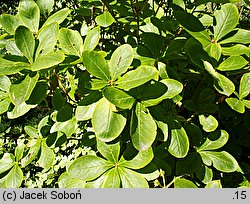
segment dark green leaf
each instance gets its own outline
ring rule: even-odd
[[[22,53],[29,61],[31,63],[33,62],[33,58],[35,49],[35,40],[32,32],[27,28],[23,26],[19,26],[16,30],[15,35],[15,41],[16,45],[18,48]]]

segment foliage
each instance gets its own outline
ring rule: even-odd
[[[250,46],[250,32],[241,10],[249,9],[249,2],[212,0],[185,1],[181,0],[166,1],[162,0],[123,0],[119,1],[93,0],[56,1],[52,0],[21,0],[17,8],[13,8],[12,12],[2,14],[0,18],[1,31],[0,42],[1,49],[0,66],[0,187],[18,187],[137,188],[159,187],[194,188],[249,187],[249,153],[250,121],[250,75],[249,68]]]

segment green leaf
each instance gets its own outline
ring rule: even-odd
[[[174,181],[174,188],[198,188],[192,181],[182,178],[175,178]]]
[[[25,140],[24,139],[19,141],[18,140],[18,144],[16,148],[15,149],[15,153],[16,161],[20,161],[23,156],[23,155],[26,145],[24,144]]]
[[[211,42],[212,40],[209,34],[206,30],[203,30],[198,32],[194,32],[187,30],[187,32],[191,35],[198,41],[202,44],[202,46],[204,49],[208,47],[209,47],[210,44],[211,46]]]
[[[240,81],[239,93],[239,97],[240,99],[244,98],[249,95],[250,91],[250,73],[245,73],[242,77]]]
[[[15,158],[13,154],[8,153],[4,153],[3,157],[0,160],[0,174],[10,169],[14,164]]]
[[[0,57],[0,75],[10,75],[15,74],[22,70],[26,69],[30,69],[30,64],[22,62],[18,62],[7,60],[4,59]]]
[[[221,181],[219,180],[214,180],[212,181],[211,181],[208,183],[207,184],[205,187],[206,188],[222,188]]]
[[[229,134],[224,130],[217,130],[217,131],[210,133],[207,137],[204,143],[197,149],[198,151],[205,150],[215,150],[220,148],[226,144],[229,138]]]
[[[218,126],[218,122],[215,117],[214,117],[211,115],[206,116],[204,115],[199,115],[199,121],[202,126],[203,130],[207,132],[213,132]]]
[[[8,112],[9,106],[11,103],[11,102],[10,98],[4,98],[4,99],[0,101],[0,114],[5,113],[7,110]]]
[[[120,113],[119,112],[115,112],[116,110],[114,105],[110,103],[107,99],[103,98],[98,102],[98,103],[93,113],[92,120],[93,128],[97,138],[101,140],[101,141],[108,142],[113,140],[119,136],[124,128],[126,124],[126,118]]]
[[[19,49],[17,47],[14,39],[11,40],[6,42],[6,48],[7,52],[11,54],[11,55],[15,55],[18,56],[23,57],[23,55]]]
[[[228,79],[228,78],[221,74],[217,73],[217,76],[218,78],[214,80],[214,86],[215,88],[218,92],[227,96],[229,96],[235,91],[235,87],[232,81]]]
[[[204,183],[206,184],[212,181],[213,177],[213,170],[205,165],[202,165],[201,168],[199,168],[196,172],[197,177]]]
[[[39,138],[39,135],[37,129],[31,126],[28,125],[24,127],[24,129],[25,133],[29,135],[30,137],[34,139],[35,138]]]
[[[216,10],[215,13],[216,24],[214,27],[214,36],[217,41],[219,40],[234,29],[238,23],[239,19],[239,15],[237,7],[233,4],[230,3],[222,5],[220,10]]]
[[[238,164],[234,157],[227,152],[223,151],[220,152],[206,151],[202,153],[206,154],[212,161],[213,165],[216,169],[220,171],[225,172],[227,173],[236,171],[238,167]]]
[[[40,16],[40,12],[39,8],[35,2],[30,0],[21,0],[19,4],[18,11],[18,15],[19,17],[25,25],[27,27],[33,32],[37,32],[39,27]]]
[[[57,132],[61,132],[65,133],[66,136],[69,137],[76,132],[77,126],[77,122],[75,117],[72,118],[72,119],[65,121],[61,122],[57,122],[51,127],[50,132],[51,133]]]
[[[25,146],[29,147],[29,150],[27,154],[24,158],[21,159],[21,166],[24,167],[25,167],[31,163],[37,156],[41,146],[41,142],[40,141],[36,139],[33,139]]]
[[[78,56],[81,57],[83,49],[83,41],[81,36],[79,32],[77,31],[66,28],[61,28],[59,32],[59,34],[58,39],[60,44],[59,45],[62,50],[65,54],[70,55]]]
[[[128,72],[118,79],[116,83],[118,88],[124,89],[125,90],[129,90],[133,88],[137,87],[153,79],[157,81],[158,79],[158,71],[155,67],[146,65],[142,65],[133,70]]]
[[[64,61],[65,57],[63,52],[62,51],[58,51],[54,52],[52,50],[52,52],[45,55],[38,55],[38,58],[37,56],[36,60],[32,66],[31,70],[34,71],[38,71],[43,69],[52,68],[52,67],[57,65]]]
[[[127,71],[133,60],[133,48],[128,44],[124,44],[120,46],[112,53],[112,54],[111,58],[109,62],[109,69],[112,81],[113,80],[115,80],[120,76]]]
[[[245,106],[249,109],[250,109],[250,100],[243,100],[245,99],[242,100]]]
[[[133,145],[137,150],[142,151],[147,150],[153,143],[156,137],[157,131],[156,133],[157,128],[156,124],[154,120],[147,109],[140,103],[137,103],[135,108],[132,113],[132,117],[130,125],[130,133],[132,140]]]
[[[43,26],[39,31],[37,38],[39,41],[38,47],[36,51],[36,59],[39,54],[45,55],[51,52],[54,48],[56,44],[59,31],[59,27],[58,23],[54,22],[56,23],[52,23],[46,26]]]
[[[98,78],[100,78],[106,81],[109,81],[110,77],[109,69],[107,64],[102,54],[99,53],[95,51],[91,51],[88,50],[84,51],[82,56],[84,65],[89,73]]]
[[[207,61],[203,61],[203,64],[205,69],[211,76],[217,80],[219,80],[219,73],[217,72],[216,71],[212,65],[213,64],[211,64]]]
[[[7,31],[10,35],[14,35],[15,34],[15,30],[16,30],[18,26],[22,25],[22,23],[18,17],[8,14],[5,14],[1,15],[0,19],[0,23],[5,31]]]
[[[141,102],[146,106],[153,106],[158,104],[163,100],[167,99],[171,99],[173,98],[182,92],[183,88],[183,84],[178,81],[173,79],[164,79],[159,82],[163,84],[167,87],[167,88],[166,92],[162,95],[156,99],[151,99]]]
[[[59,24],[61,24],[66,18],[69,14],[70,13],[70,9],[69,8],[66,8],[62,9],[58,11],[49,17],[43,25],[44,26],[48,25],[52,23],[57,22]]]
[[[50,149],[47,145],[45,139],[41,144],[41,153],[40,157],[38,161],[38,165],[43,168],[44,168],[44,171],[46,171],[52,167],[55,159],[55,155],[53,151],[53,150]]]
[[[168,149],[169,153],[175,157],[178,158],[183,158],[187,155],[189,148],[189,140],[185,130],[179,121],[173,118],[168,118],[167,121],[168,126],[169,124],[170,136],[170,143]]]
[[[102,174],[102,178],[103,176],[105,177],[103,181],[103,183],[101,187],[104,188],[119,188],[120,186],[121,181],[119,175],[118,169],[116,168],[112,168],[103,175]]]
[[[137,155],[133,158],[130,160],[125,160],[123,157],[119,162],[119,166],[122,166],[127,168],[136,169],[140,169],[144,167],[149,164],[152,160],[154,156],[152,148],[151,147],[144,151],[139,151]]]
[[[70,176],[68,172],[65,172],[61,174],[58,180],[58,184],[59,188],[85,188],[86,182],[77,178],[75,178],[71,176]]]
[[[9,92],[9,87],[10,89],[11,82],[9,78],[7,76],[3,75],[1,76],[0,74],[0,91],[3,90],[1,91]]]
[[[248,62],[244,57],[240,56],[232,56],[228,58],[221,63],[217,68],[218,70],[223,71],[232,71],[236,70],[241,69],[248,64]]]
[[[104,157],[109,161],[110,161],[115,164],[118,162],[120,151],[120,144],[119,142],[114,144],[105,144],[107,143],[100,141],[102,140],[97,140],[97,149],[103,157]]]
[[[14,119],[24,115],[25,114],[31,109],[36,107],[36,105],[30,105],[25,103],[27,102],[24,102],[20,104],[21,105],[16,106],[9,112],[7,112],[7,115],[9,119]]]
[[[250,32],[249,30],[239,29],[235,29],[235,31],[238,31],[234,35],[223,40],[219,42],[221,44],[236,43],[249,44],[250,42]]]
[[[100,33],[100,27],[96,27],[94,28],[88,32],[88,33],[84,41],[83,49],[84,51],[87,50],[94,50],[94,49],[98,44],[101,36]]]
[[[84,97],[83,98],[78,105],[76,109],[75,115],[78,122],[79,121],[83,121],[91,119],[95,108],[97,104],[97,103],[102,97],[101,93],[99,91],[96,91],[92,92],[88,95]]]
[[[222,47],[222,54],[225,55],[238,55],[236,56],[247,54],[245,55],[249,55],[250,53],[250,48],[241,44],[238,44],[234,45],[230,47]]]
[[[209,53],[209,55],[218,61],[219,61],[219,60],[221,56],[221,49],[222,49],[220,45],[221,44],[215,43],[209,43],[211,44],[204,49]]]
[[[115,20],[112,16],[108,11],[104,11],[103,14],[100,15],[95,18],[96,23],[100,26],[103,27],[107,27],[114,23]]]
[[[138,173],[126,168],[120,167],[118,168],[120,179],[121,177],[122,187],[125,188],[147,188],[149,187],[147,182],[143,176]]]
[[[32,32],[27,28],[23,26],[19,26],[16,30],[15,35],[15,41],[16,45],[18,48],[22,53],[29,61],[31,63],[33,62],[33,58],[35,49],[35,40]]]
[[[53,9],[54,4],[54,0],[37,0],[36,3],[37,4],[39,8],[41,13],[45,16],[49,15],[50,13]]]
[[[236,98],[228,98],[225,100],[228,105],[234,110],[240,113],[244,113],[245,111],[245,107],[243,101]]]
[[[140,101],[144,102],[142,103],[146,102],[151,99],[154,100],[154,99],[156,100],[161,97],[161,96],[167,92],[167,86],[163,83],[152,80],[138,87],[136,87],[130,90],[128,93],[132,96]]]
[[[104,94],[105,98],[109,100],[109,102],[110,102],[119,108],[124,109],[131,109],[135,101],[135,99],[131,96],[123,91],[113,87],[105,87],[103,91],[103,96]]]
[[[32,76],[28,74],[22,82],[18,84],[11,84],[10,89],[9,91],[11,100],[14,105],[18,106],[22,104],[24,102],[28,100],[31,95],[33,90],[35,87],[39,77],[39,74]]]
[[[16,188],[20,187],[23,180],[23,173],[21,169],[18,165],[17,163],[16,163],[11,170],[7,175],[5,179],[5,182],[6,188]]]
[[[77,158],[68,168],[68,172],[72,177],[84,180],[85,181],[89,181],[95,179],[101,175],[113,166],[113,164],[112,163],[105,160],[96,156],[90,155],[84,155],[84,156]]]

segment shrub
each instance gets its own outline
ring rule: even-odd
[[[0,187],[85,187],[122,188],[173,187],[178,188],[249,187],[249,155],[250,119],[249,80],[250,32],[237,8],[250,8],[243,2],[239,5],[218,0],[211,2],[203,0],[193,2],[180,0],[168,1],[146,1],[138,0],[106,1],[92,0],[87,1],[21,0],[17,9],[17,14],[2,13],[0,20],[2,32],[1,39],[0,76],[0,155]],[[72,9],[62,8],[66,5]]]

